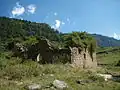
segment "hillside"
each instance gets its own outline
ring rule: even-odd
[[[50,40],[51,41],[59,41],[59,42],[63,40],[64,39],[60,37],[63,36],[63,33],[60,33],[49,26],[48,24],[44,23],[40,23],[32,22],[24,20],[12,19],[5,17],[0,17],[0,43],[1,41],[0,46],[0,50],[6,49],[5,48],[8,44],[9,43],[14,40],[20,41],[24,41],[27,37],[31,36],[40,37],[44,37]],[[92,34],[92,36],[96,38],[98,46],[103,47],[107,47],[111,46],[115,47],[116,46],[120,46],[120,40],[116,40],[116,39],[110,37],[104,36],[97,34]]]
[[[19,41],[24,41],[27,37],[31,36],[40,37],[44,37],[52,41],[58,41],[60,40],[59,33],[59,32],[51,28],[48,24],[44,23],[39,23],[27,21],[24,20],[12,19],[5,17],[0,17],[0,43],[1,41],[0,45],[0,49],[5,49],[5,48],[8,44],[9,43],[14,40]]]
[[[120,40],[114,39],[114,38],[101,35],[97,34],[93,34],[91,35],[95,37],[97,41],[97,45],[103,47],[113,47],[120,46]]]

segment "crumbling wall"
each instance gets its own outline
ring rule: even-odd
[[[75,67],[79,67],[78,66],[82,68],[83,68],[83,62],[84,64],[83,60],[84,58],[82,54],[79,54],[83,52],[80,52],[78,48],[74,47],[69,49],[71,50],[71,62]]]
[[[73,47],[72,49],[71,47],[71,62],[74,67],[88,68],[93,68],[97,66],[96,55],[95,51],[92,55],[92,57],[89,51],[87,51],[89,50],[84,48],[83,50],[79,50],[77,47]]]

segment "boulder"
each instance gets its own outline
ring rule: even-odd
[[[41,89],[41,85],[37,84],[32,84],[28,85],[24,88],[27,90],[40,90]]]
[[[114,78],[113,77],[113,76],[109,74],[97,74],[97,76],[99,76],[103,77],[105,81],[107,81]]]
[[[54,80],[53,82],[53,86],[58,89],[63,90],[67,88],[68,88],[67,82],[66,84],[64,81],[56,80]]]

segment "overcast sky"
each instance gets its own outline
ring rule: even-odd
[[[47,23],[52,27],[59,30],[59,31],[63,32],[82,31],[86,31],[90,33],[95,33],[113,37],[119,39],[120,37],[120,0],[1,0],[0,5],[0,16],[6,16],[12,18],[16,18],[33,21],[38,22],[43,22]]]

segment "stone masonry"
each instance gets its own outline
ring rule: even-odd
[[[77,48],[78,47],[72,47],[74,48],[70,48],[71,52],[71,62],[74,67],[87,68],[93,68],[97,67],[96,54],[97,53],[93,53],[92,56],[90,54],[88,50],[89,49],[83,49],[82,51]]]

